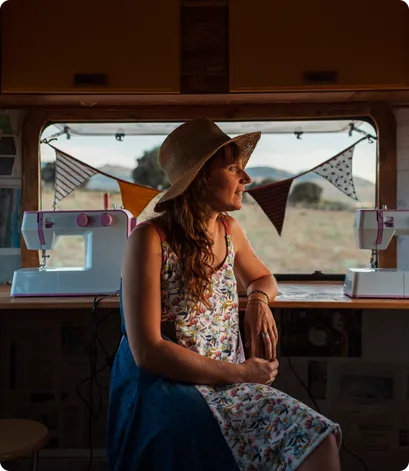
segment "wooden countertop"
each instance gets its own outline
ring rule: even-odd
[[[270,306],[277,308],[320,308],[343,309],[409,309],[409,299],[352,299],[344,295],[342,283],[306,282],[279,283],[280,294]],[[21,310],[30,309],[68,309],[91,308],[94,296],[64,297],[46,297],[10,298],[10,286],[0,286],[0,310],[9,309]],[[98,308],[114,309],[119,307],[119,296],[105,298],[98,304]],[[244,307],[246,296],[240,296],[240,305]]]

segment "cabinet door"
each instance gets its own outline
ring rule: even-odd
[[[312,89],[380,89],[409,87],[409,7],[401,0],[346,0],[338,1],[310,0],[302,2],[263,0],[230,0],[230,92]]]
[[[159,93],[180,92],[180,0],[74,0],[59,2],[47,0],[11,0],[2,5],[2,93]]]

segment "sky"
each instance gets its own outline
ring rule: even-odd
[[[319,133],[303,134],[299,140],[294,134],[263,134],[249,162],[247,167],[266,166],[273,167],[296,174],[312,168],[339,153],[360,139],[362,135],[355,132],[350,137],[346,131],[341,133]],[[107,164],[127,167],[131,169],[136,168],[136,159],[141,156],[143,152],[161,144],[166,136],[125,136],[124,141],[117,141],[114,136],[78,136],[74,135],[68,140],[64,134],[51,144],[56,147],[94,167],[99,168]],[[370,143],[363,141],[355,149],[353,160],[353,175],[374,182],[376,181],[376,161],[377,147],[376,142]],[[41,161],[55,161],[55,151],[46,144],[41,144]],[[42,138],[47,137],[59,130],[54,126],[50,126],[44,130]],[[371,125],[365,123],[359,128],[373,135],[377,134]],[[254,131],[258,130],[254,122]]]

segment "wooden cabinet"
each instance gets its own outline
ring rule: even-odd
[[[180,0],[72,0],[65,2],[57,2],[53,0],[11,0],[2,5],[2,93],[179,93],[180,87]]]
[[[401,0],[340,0],[336,1],[312,0],[307,1],[241,0],[230,0],[230,92],[251,92],[293,90],[325,90],[409,88],[409,7]]]

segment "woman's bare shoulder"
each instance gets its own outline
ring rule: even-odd
[[[228,225],[230,231],[232,235],[239,235],[243,233],[243,231],[239,223],[234,217],[229,214],[228,214],[223,217]]]
[[[134,252],[137,251],[141,251],[156,252],[160,250],[161,240],[160,232],[158,231],[158,227],[153,220],[147,220],[137,225],[130,235],[128,239],[128,251]]]

